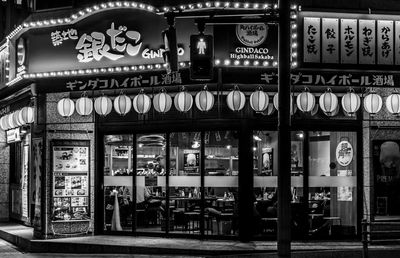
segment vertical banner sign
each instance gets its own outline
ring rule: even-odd
[[[395,65],[400,65],[400,21],[396,21],[395,24],[395,35],[394,39],[395,43],[394,51],[395,55]]]
[[[375,20],[359,20],[359,64],[375,64],[375,56],[376,40],[375,31],[376,33],[375,26]]]
[[[315,18],[305,17],[304,20],[304,45],[303,43],[304,49],[303,48],[304,58],[304,62],[308,62],[319,63],[320,61],[320,38],[321,34],[320,25],[320,18]]]
[[[34,189],[34,193],[33,191],[32,195],[34,206],[34,213],[33,224],[35,231],[41,231],[41,179],[43,166],[42,162],[43,146],[43,138],[32,138],[32,143],[33,169],[32,167],[33,174],[32,178],[33,182],[32,186]]]
[[[22,179],[22,217],[28,218],[29,213],[28,212],[28,181],[29,155],[29,145],[24,145],[23,148],[23,161],[22,176],[21,181]]]
[[[357,62],[357,35],[358,37],[357,30],[357,20],[355,19],[341,19],[340,29],[341,33],[341,63],[346,64],[356,64]]]
[[[322,62],[325,63],[338,63],[339,61],[339,47],[338,43],[339,33],[338,19],[327,18],[323,18],[322,21]]]
[[[378,64],[393,65],[393,21],[385,20],[378,20],[377,23],[377,48]]]

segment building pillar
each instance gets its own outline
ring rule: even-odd
[[[9,192],[10,164],[9,160],[10,156],[9,151],[9,147],[6,141],[6,135],[5,131],[0,131],[0,194],[0,221],[4,222],[5,221],[9,221]]]

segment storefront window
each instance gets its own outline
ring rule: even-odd
[[[104,221],[106,230],[111,231],[132,231],[132,198],[134,198],[132,190],[133,174],[132,164],[133,158],[132,153],[133,135],[106,135],[104,138],[104,148],[105,152],[104,159],[104,210],[105,208]]]

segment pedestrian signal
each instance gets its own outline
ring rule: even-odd
[[[213,76],[213,62],[214,56],[213,41],[213,37],[210,35],[205,35],[201,34],[199,35],[191,35],[190,38],[190,75],[192,80],[212,80]]]

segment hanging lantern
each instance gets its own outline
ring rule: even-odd
[[[164,88],[162,88],[160,93],[156,94],[153,99],[153,105],[155,110],[160,113],[165,113],[169,111],[172,105],[172,100],[171,96],[166,93]]]
[[[24,122],[19,119],[20,110],[18,110],[12,113],[12,117],[14,125],[16,125],[16,127],[19,127],[25,124]]]
[[[131,99],[127,96],[124,94],[122,94],[120,95],[114,99],[114,108],[117,113],[123,116],[127,114],[131,109],[132,105]]]
[[[400,94],[398,93],[393,93],[387,97],[385,104],[388,111],[390,113],[397,116],[400,115]],[[1,125],[1,120],[0,123]]]
[[[184,87],[182,87],[181,92],[180,92],[175,96],[174,100],[174,104],[177,110],[181,112],[186,112],[190,110],[192,106],[193,102],[193,98],[192,95],[191,95],[185,91]]]
[[[19,119],[21,122],[22,120],[24,124],[29,124],[34,122],[34,108],[32,107],[26,107],[22,108],[20,113],[19,114]]]
[[[5,122],[6,116],[2,116],[0,119],[0,128],[4,131],[8,129],[6,121]]]
[[[266,115],[270,115],[275,112],[274,104],[273,103],[269,103],[267,108],[266,111]]]
[[[76,104],[76,110],[79,115],[83,116],[87,116],[91,114],[93,110],[93,101],[86,96],[84,94],[81,98],[77,99]]]
[[[143,88],[138,95],[133,98],[133,107],[135,111],[139,114],[145,114],[150,110],[151,106],[151,100],[149,96],[145,94]]]
[[[372,91],[371,93],[367,95],[364,99],[364,108],[370,115],[374,115],[380,111],[382,107],[383,102],[381,96]]]
[[[269,102],[269,97],[267,93],[262,90],[262,87],[259,87],[256,91],[251,94],[250,99],[250,105],[254,111],[258,112],[262,112],[267,109]]]
[[[242,110],[244,106],[246,101],[244,93],[242,93],[237,85],[236,85],[234,89],[230,92],[228,93],[227,98],[227,104],[229,108],[233,111],[238,111]]]
[[[313,109],[312,109],[310,113],[311,115],[312,116],[316,115],[318,111],[319,105],[317,104],[316,103]]]
[[[297,101],[297,107],[303,112],[311,112],[313,109],[315,105],[315,96],[311,93],[309,92],[308,88],[305,88],[305,90],[297,96],[296,103]]]
[[[71,99],[67,98],[62,98],[64,99],[59,100],[57,104],[57,109],[59,114],[64,117],[69,117],[74,113],[75,105],[73,101]]]
[[[326,92],[321,95],[319,99],[319,105],[324,114],[328,115],[328,116],[336,110],[338,106],[338,99],[336,95],[332,93],[330,88],[328,88]]]
[[[110,98],[105,96],[101,96],[97,98],[96,97],[94,104],[94,106],[95,112],[101,116],[105,116],[109,114],[111,112],[112,108],[112,102]]]
[[[14,122],[13,117],[13,113],[11,113],[7,115],[8,126],[9,128],[7,129],[12,129],[17,127],[16,123],[15,125]]]
[[[356,112],[357,112],[360,106],[361,102],[360,97],[356,94],[355,94],[353,89],[351,88],[348,93],[345,94],[342,98],[341,104],[343,109],[347,114],[352,115]]]
[[[197,93],[195,97],[195,103],[197,107],[200,111],[207,111],[211,110],[214,105],[214,95],[209,91],[208,90],[207,85],[205,85],[203,90]]]
[[[276,110],[279,110],[279,97],[278,93],[276,93],[273,98],[273,104]],[[293,104],[293,99],[290,95],[290,114],[293,115],[297,110],[297,106]]]

